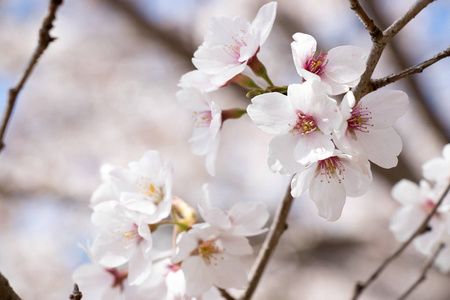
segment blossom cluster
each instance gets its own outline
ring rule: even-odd
[[[316,205],[320,216],[330,221],[339,220],[347,196],[360,196],[367,192],[372,180],[370,161],[384,168],[391,168],[397,165],[397,158],[402,148],[401,138],[392,127],[396,120],[407,111],[409,104],[408,96],[403,92],[395,90],[377,90],[367,94],[360,99],[356,99],[351,89],[357,85],[365,69],[365,50],[355,46],[338,46],[326,52],[318,49],[316,40],[309,34],[295,33],[291,45],[294,65],[302,83],[295,83],[285,86],[275,86],[269,77],[266,69],[257,56],[274,23],[277,3],[271,2],[261,7],[252,24],[241,17],[212,19],[209,27],[212,32],[205,36],[204,42],[194,54],[193,63],[197,69],[182,76],[179,85],[182,89],[177,94],[178,100],[194,113],[195,129],[190,141],[193,154],[206,155],[206,167],[211,176],[215,174],[214,164],[219,146],[220,131],[224,121],[231,118],[240,118],[245,112],[261,130],[275,135],[268,147],[268,165],[273,172],[292,175],[291,190],[292,197],[298,197],[309,188],[309,195]],[[246,109],[234,109],[222,110],[212,99],[212,93],[233,82],[251,90],[246,96],[254,96]],[[261,88],[262,84],[267,84],[267,88]]]
[[[417,251],[427,256],[431,255],[441,243],[449,245],[450,239],[450,198],[448,194],[448,190],[450,183],[450,143],[443,147],[442,156],[434,158],[426,162],[422,167],[422,173],[424,178],[417,184],[407,179],[403,179],[395,185],[392,190],[392,197],[402,205],[393,216],[390,225],[390,229],[399,241],[405,241],[411,237],[434,208],[436,211],[429,221],[427,230],[414,239],[413,243]],[[434,262],[442,272],[450,272],[450,249],[447,245],[440,253]],[[436,209],[436,206],[442,198],[442,201]]]
[[[139,161],[130,162],[128,168],[106,165],[101,168],[102,183],[94,192],[91,198],[92,222],[100,232],[87,251],[93,262],[79,267],[72,275],[87,299],[159,299],[201,299],[202,294],[206,299],[219,299],[219,294],[216,288],[244,288],[247,283],[247,274],[240,259],[253,253],[247,237],[265,232],[264,226],[268,219],[269,215],[265,205],[258,203],[237,203],[226,211],[211,207],[207,187],[204,187],[204,199],[198,207],[204,222],[198,223],[193,209],[178,197],[172,195],[173,170],[170,163],[163,160],[157,151],[152,150],[145,153]],[[152,235],[163,225],[174,225],[174,243],[169,249],[156,248]]]

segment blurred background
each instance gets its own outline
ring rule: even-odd
[[[6,148],[0,153],[0,270],[23,299],[67,299],[72,289],[71,274],[76,267],[89,261],[79,244],[84,245],[93,239],[95,232],[90,223],[89,196],[100,183],[99,168],[104,162],[126,167],[129,161],[137,160],[149,149],[159,150],[164,158],[172,161],[175,170],[174,193],[194,206],[202,198],[201,185],[206,182],[210,184],[211,198],[214,205],[226,208],[239,201],[263,201],[273,213],[285,192],[290,178],[272,174],[266,166],[267,146],[272,136],[262,132],[246,117],[224,123],[214,179],[207,175],[203,158],[192,155],[187,142],[192,132],[193,124],[192,115],[176,102],[177,83],[182,74],[194,69],[191,60],[193,53],[203,40],[210,17],[242,15],[251,21],[265,1],[245,0],[66,0],[57,15],[52,34],[58,39],[51,44],[19,96],[5,139]],[[288,219],[289,225],[253,299],[350,299],[356,280],[365,280],[398,245],[387,226],[398,205],[390,196],[391,185],[403,178],[419,181],[422,163],[441,154],[442,146],[449,142],[450,132],[450,59],[445,59],[418,74],[385,88],[406,90],[411,100],[411,109],[395,125],[405,144],[398,167],[387,172],[373,167],[374,182],[368,194],[359,198],[348,198],[341,219],[331,224],[318,216],[313,203],[304,195],[296,200]],[[346,0],[280,0],[273,30],[258,56],[266,66],[272,80],[279,86],[301,82],[293,64],[290,46],[294,32],[312,34],[318,41],[318,47],[326,51],[336,46],[350,44],[370,50],[370,37]],[[0,0],[0,111],[4,109],[8,89],[16,83],[37,43],[38,30],[47,10],[48,0]],[[450,1],[438,1],[429,6],[392,40],[374,74],[374,78],[379,78],[421,62],[449,47]],[[363,295],[360,299],[395,299],[412,283],[425,259],[411,247]],[[362,4],[383,30],[415,1],[363,0]],[[425,281],[409,299],[450,299],[449,277],[433,269]],[[249,102],[240,88],[228,87],[213,94],[214,99],[223,109],[248,106]],[[252,240],[258,249],[263,237]]]

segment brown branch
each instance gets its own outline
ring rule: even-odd
[[[353,296],[351,300],[356,300],[361,294],[381,273],[389,264],[403,252],[416,237],[424,233],[429,229],[428,224],[431,219],[432,218],[443,201],[450,188],[450,183],[444,192],[441,196],[439,200],[425,219],[421,224],[415,231],[408,240],[401,244],[399,248],[392,254],[383,261],[383,262],[369,278],[369,279],[364,282],[358,282],[355,287]]]
[[[39,39],[38,44],[22,76],[17,85],[9,90],[7,103],[4,112],[0,129],[0,152],[4,147],[5,145],[3,141],[7,126],[11,117],[13,109],[17,99],[18,95],[31,74],[39,59],[51,42],[56,39],[50,35],[50,31],[53,27],[53,22],[55,19],[57,10],[63,2],[63,0],[51,0],[49,3],[48,14],[44,19],[41,27],[39,31]]]
[[[410,21],[424,8],[430,3],[435,0],[419,0],[414,4],[413,4],[405,14],[398,19],[381,34],[376,36],[372,36],[373,43],[366,64],[366,70],[362,75],[359,84],[354,88],[353,92],[357,100],[361,99],[365,95],[373,91],[373,88],[371,84],[371,78],[376,67],[386,46],[391,39]]]
[[[8,280],[4,277],[2,273],[0,271],[0,293],[1,299],[10,300],[21,300],[21,298],[17,295],[13,289],[9,284]]]
[[[426,275],[429,270],[432,266],[440,252],[442,251],[445,246],[445,244],[441,242],[432,254],[427,260],[421,269],[421,271],[420,275],[414,283],[409,287],[407,291],[398,298],[398,300],[403,300],[407,298],[414,290],[415,289],[426,279]]]
[[[75,282],[74,286],[73,291],[70,295],[69,298],[71,300],[81,300],[82,298],[82,294],[79,290],[79,288],[77,284]]]
[[[388,42],[391,39],[407,24],[416,16],[429,4],[435,1],[436,0],[417,0],[404,15],[398,19],[390,26],[383,32],[384,39]]]
[[[249,284],[244,294],[241,299],[244,300],[250,300],[258,284],[271,255],[277,245],[280,238],[283,233],[287,228],[287,224],[286,221],[292,204],[294,199],[291,194],[291,188],[289,184],[284,198],[280,204],[266,238],[251,270],[249,278]]]
[[[365,27],[366,29],[372,37],[372,39],[378,39],[381,34],[382,36],[382,32],[379,28],[375,23],[373,19],[370,18],[364,9],[360,4],[358,0],[349,0],[350,2],[350,7],[358,16]]]
[[[442,59],[450,56],[450,46],[448,48],[439,53],[431,58],[421,63],[394,74],[392,74],[383,78],[371,80],[372,86],[376,89],[380,88],[404,78],[413,74],[420,73],[426,68],[441,60]]]
[[[404,82],[410,94],[410,98],[415,100],[415,105],[417,109],[423,116],[426,123],[429,124],[430,130],[433,131],[437,138],[444,145],[450,138],[450,133],[445,128],[444,123],[434,116],[433,109],[431,102],[433,101],[428,101],[430,96],[429,93],[425,93],[421,84],[419,84],[417,77],[409,76],[405,78]],[[393,56],[392,61],[396,64],[395,69],[399,70],[403,70],[413,65],[408,59],[407,55],[404,55],[405,50],[398,40],[394,39],[389,42],[388,47],[390,48],[392,56]],[[385,14],[381,12],[381,7],[379,1],[375,0],[369,0],[365,2],[369,11],[378,24],[383,28],[386,28],[390,22],[386,19]],[[412,173],[404,173],[408,175]]]
[[[219,288],[218,287],[219,293],[220,291],[221,296],[228,300],[235,300],[235,298],[230,295],[225,289]]]

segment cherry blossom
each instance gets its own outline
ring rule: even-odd
[[[291,193],[293,197],[298,197],[309,188],[309,195],[311,199],[315,204],[318,210],[318,215],[330,221],[335,221],[340,218],[345,201],[346,196],[357,197],[366,193],[372,180],[372,175],[369,162],[361,157],[344,154],[337,150],[333,154],[327,158],[312,163],[306,166],[298,164],[298,169],[291,183]]]
[[[355,87],[359,80],[365,69],[365,61],[366,55],[363,49],[353,46],[341,46],[334,48],[327,52],[317,51],[317,42],[312,36],[302,33],[297,33],[293,35],[294,42],[291,43],[292,52],[295,66],[298,73],[304,80],[315,79],[321,79],[328,94],[335,95],[343,93],[348,91],[350,87]]]
[[[91,217],[92,223],[100,229],[100,233],[93,243],[91,250],[95,261],[104,266],[110,268],[115,268],[129,262],[129,270],[128,279],[131,285],[140,284],[151,274],[152,264],[151,256],[152,242],[151,234],[149,226],[140,219],[135,212],[130,211],[117,201],[106,201],[95,205],[93,213]]]
[[[239,202],[235,204],[228,210],[224,211],[218,208],[211,208],[208,187],[205,183],[203,187],[204,191],[204,198],[202,202],[199,206],[200,213],[205,222],[222,230],[231,234],[241,236],[252,236],[260,234],[267,231],[267,229],[261,229],[265,225],[269,218],[269,213],[266,206],[262,203],[250,202]]]
[[[197,155],[206,155],[206,169],[211,176],[215,176],[215,162],[218,150],[220,138],[220,131],[222,124],[222,110],[213,102],[208,94],[203,93],[196,89],[192,88],[185,88],[185,89],[178,91],[176,95],[179,102],[186,108],[193,111],[193,116],[195,120],[193,135],[189,141],[193,153]]]
[[[339,149],[350,154],[366,156],[372,162],[384,168],[391,168],[396,166],[398,161],[397,157],[400,153],[402,149],[402,142],[400,137],[392,127],[393,123],[406,112],[409,106],[409,101],[407,96],[404,92],[395,90],[377,90],[366,95],[356,104],[355,98],[352,92],[348,92],[341,103],[340,108],[343,115],[343,121],[338,130],[336,130],[334,140]]]
[[[392,197],[402,205],[395,213],[392,218],[389,227],[399,241],[405,241],[418,229],[420,225],[430,213],[442,195],[442,189],[437,189],[424,180],[421,180],[419,185],[406,179],[403,179],[395,185],[392,190]],[[440,205],[428,224],[431,229],[415,238],[413,243],[416,249],[423,254],[430,255],[438,244],[448,237],[450,226],[450,206],[446,205]]]
[[[192,61],[196,68],[204,73],[212,75],[210,79],[212,84],[219,86],[223,86],[235,76],[243,71],[251,59],[255,57],[259,50],[266,40],[272,28],[275,18],[277,2],[271,2],[261,7],[257,15],[251,24],[244,18],[239,16],[231,19],[225,17],[217,18],[213,18],[209,24],[210,34],[206,35],[203,43],[194,54]]]
[[[443,147],[442,153],[442,157],[437,157],[432,159],[428,161],[422,166],[423,176],[427,179],[440,185],[448,185],[450,182],[450,144],[448,144]]]
[[[326,95],[319,81],[315,80],[310,80],[302,84],[293,84],[288,86],[287,96],[279,93],[270,93],[257,96],[252,99],[252,103],[247,109],[248,115],[257,126],[265,132],[278,135],[270,142],[269,152],[278,159],[282,161],[289,161],[293,155],[296,162],[304,164],[329,157],[336,148],[331,139],[331,133],[341,122],[342,118],[335,100]]]
[[[182,75],[182,76],[178,85],[179,87],[184,88],[193,88],[197,89],[202,92],[205,93],[211,92],[216,90],[220,87],[211,83],[211,79],[212,75],[204,73],[198,70],[194,70]]]
[[[140,213],[140,217],[148,224],[155,223],[167,217],[171,211],[173,170],[170,163],[163,161],[158,151],[151,150],[146,152],[139,161],[130,162],[128,169],[114,166],[106,165],[102,167],[102,177],[104,182],[94,193],[91,199],[91,205],[107,200],[112,200],[119,201],[129,209]]]
[[[199,224],[187,232],[181,233],[178,238],[176,251],[172,261],[175,263],[181,263],[181,268],[184,274],[186,282],[186,291],[188,296],[198,296],[214,285],[220,288],[242,288],[246,285],[247,281],[246,273],[240,261],[240,256],[252,254],[253,250],[246,238],[224,233],[217,228],[213,227],[208,224]]]

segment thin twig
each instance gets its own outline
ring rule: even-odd
[[[415,17],[429,4],[435,1],[436,0],[417,0],[404,15],[398,19],[390,26],[383,32],[383,34],[386,40],[386,42],[393,38],[397,33]]]
[[[373,91],[373,88],[371,84],[371,78],[375,69],[388,42],[410,21],[424,8],[430,3],[435,0],[419,0],[413,4],[403,16],[398,19],[381,34],[376,36],[372,36],[373,44],[367,59],[366,65],[366,69],[362,75],[359,83],[353,90],[356,100],[360,99],[365,95]]]
[[[398,300],[403,300],[407,298],[414,290],[415,289],[426,279],[426,275],[430,268],[431,268],[440,252],[442,251],[445,246],[445,244],[441,242],[432,254],[426,261],[421,270],[420,276],[417,279],[408,289],[407,291],[398,298]]]
[[[369,278],[369,279],[364,282],[358,282],[355,287],[353,296],[351,300],[356,300],[361,294],[381,273],[388,265],[404,251],[415,238],[428,230],[428,224],[431,219],[432,218],[443,201],[450,188],[450,184],[449,184],[439,200],[425,219],[421,224],[415,231],[408,240],[401,244],[399,248],[392,254],[383,261],[383,262]]]
[[[382,32],[379,28],[375,23],[373,19],[371,19],[363,8],[360,4],[358,0],[349,0],[350,2],[350,7],[358,16],[365,27],[366,29],[372,37],[373,39],[377,39],[381,34],[382,36]]]
[[[241,299],[244,300],[250,300],[258,284],[271,255],[277,245],[280,238],[283,233],[287,228],[286,220],[294,199],[291,194],[291,189],[289,184],[283,200],[280,204],[276,213],[268,234],[257,257],[249,276],[249,284],[244,294]]]
[[[219,293],[220,291],[221,296],[228,300],[235,300],[235,298],[230,295],[225,289],[219,288],[218,287]]]
[[[420,63],[416,65],[394,74],[392,74],[383,78],[371,80],[371,83],[375,90],[387,85],[395,82],[401,79],[413,74],[420,73],[426,68],[441,60],[442,59],[450,56],[450,45],[449,47],[431,58]]]
[[[55,19],[57,10],[63,2],[63,0],[50,0],[47,16],[43,19],[42,25],[39,31],[39,39],[38,44],[22,76],[17,85],[9,90],[8,97],[2,120],[0,130],[0,152],[4,147],[5,145],[3,141],[7,126],[12,114],[13,109],[20,91],[31,74],[39,59],[51,42],[56,39],[50,35],[50,31],[53,27],[53,22]]]
[[[0,271],[0,293],[1,299],[16,300],[20,300],[22,299],[18,296],[10,285],[8,281]]]
[[[73,291],[70,295],[69,298],[71,300],[81,300],[82,298],[82,294],[79,289],[78,285],[75,282],[74,286]]]

